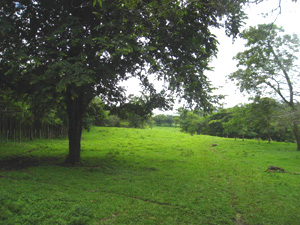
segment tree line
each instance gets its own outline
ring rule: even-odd
[[[287,105],[270,98],[264,98],[256,97],[251,104],[241,104],[231,108],[225,109],[221,109],[209,115],[205,115],[201,112],[191,111],[184,109],[180,109],[178,119],[181,130],[191,134],[201,134],[224,137],[239,138],[245,139],[246,138],[253,138],[271,141],[278,141],[295,142],[295,137],[293,131],[293,113]],[[298,110],[300,106],[297,106]]]
[[[65,114],[62,109],[56,108],[52,108],[48,110],[42,112],[42,111],[37,112],[31,107],[33,107],[28,99],[19,98],[11,91],[7,89],[3,88],[0,91],[0,138],[7,141],[10,140],[21,142],[27,140],[33,140],[37,138],[62,138],[67,136],[67,119]]]
[[[254,98],[252,103],[245,104],[241,104],[231,108],[224,108],[207,115],[202,111],[187,110],[179,107],[177,115],[168,115],[160,114],[155,116],[151,113],[141,116],[135,110],[123,109],[122,112],[114,113],[108,109],[98,96],[91,101],[83,118],[83,127],[88,130],[93,125],[98,126],[117,127],[142,128],[155,126],[172,127],[179,127],[182,131],[192,135],[199,134],[235,138],[246,138],[262,140],[295,142],[295,138],[293,132],[294,113],[287,104],[275,100],[271,98],[262,98],[258,97]],[[17,141],[33,140],[37,138],[67,138],[68,118],[63,109],[52,109],[43,114],[36,115],[29,104],[22,101],[18,101],[8,94],[2,92],[0,96],[0,101],[1,109],[0,114],[1,118],[0,123],[1,127],[0,138],[7,141]],[[137,106],[141,103],[135,99]],[[300,105],[297,105],[297,110],[300,110]]]
[[[68,119],[64,108],[62,107],[47,108],[47,110],[36,110],[30,99],[19,99],[14,93],[9,91],[1,90],[0,95],[0,140],[19,142],[40,139],[66,138],[68,134]],[[152,113],[146,113],[142,110],[144,107],[142,98],[132,97],[130,98],[131,108],[124,107],[117,110],[112,108],[108,109],[108,108],[99,97],[95,97],[89,104],[86,111],[83,116],[83,128],[89,130],[90,126],[124,127],[137,128],[144,128],[150,125],[151,127],[151,119]]]

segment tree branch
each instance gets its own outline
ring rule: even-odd
[[[275,59],[275,61],[280,68],[284,75],[285,79],[287,82],[289,88],[290,100],[290,102],[289,100],[291,106],[293,107],[294,105],[294,101],[293,86],[287,71],[286,70],[283,65],[278,56],[275,52],[269,41],[268,42],[268,47],[270,48],[271,52],[273,55]]]
[[[283,101],[289,105],[291,105],[289,101],[284,97],[280,90],[280,85],[277,81],[277,88],[269,82],[265,82],[268,86],[272,88],[282,99]]]

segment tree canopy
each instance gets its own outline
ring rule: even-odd
[[[151,110],[156,107],[165,107],[169,105],[164,91],[158,93],[148,78],[148,74],[155,74],[156,78],[166,82],[170,91],[187,100],[188,103],[206,111],[211,109],[211,104],[216,98],[211,95],[211,87],[205,75],[210,60],[217,52],[217,38],[211,31],[212,27],[225,27],[227,35],[235,37],[238,33],[246,14],[241,7],[249,0],[176,1],[167,0],[151,1],[136,1],[116,0],[111,1],[69,0],[64,1],[50,0],[21,0],[15,1],[5,0],[0,2],[0,80],[6,88],[11,89],[31,101],[31,108],[42,113],[55,106],[59,105],[66,110],[68,116],[69,132],[69,155],[66,162],[75,163],[80,160],[80,140],[82,129],[82,118],[90,101],[98,94],[105,104],[123,106],[129,104],[126,100],[123,89],[118,84],[122,81],[134,76],[139,78],[144,88],[144,94],[148,96],[147,110]]]
[[[241,91],[253,92],[260,95],[264,92],[265,93],[276,94],[283,102],[289,106],[292,112],[293,119],[293,129],[298,148],[300,151],[299,116],[296,105],[299,103],[296,97],[300,95],[295,88],[299,85],[298,77],[299,75],[298,54],[300,47],[300,41],[298,36],[294,34],[293,35],[283,34],[284,30],[273,24],[263,24],[256,27],[251,27],[243,32],[241,36],[248,42],[244,45],[248,48],[244,51],[237,54],[235,58],[238,60],[238,70],[230,75],[229,78],[237,81]]]
[[[257,96],[252,103],[235,105],[237,106],[225,109],[221,109],[205,116],[202,112],[193,111],[189,111],[181,108],[178,112],[179,116],[176,118],[181,129],[181,131],[189,133],[192,135],[196,133],[206,135],[236,138],[240,137],[244,140],[246,138],[255,138],[264,140],[268,140],[269,144],[272,140],[277,141],[293,142],[294,140],[292,126],[292,122],[288,114],[289,110],[289,106],[284,103],[281,103],[271,98],[262,98]]]

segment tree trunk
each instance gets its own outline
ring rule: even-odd
[[[268,138],[268,142],[270,145],[271,141],[271,136],[269,131],[269,129],[267,133]]]
[[[296,140],[297,146],[297,150],[299,150],[300,152],[300,136],[299,127],[299,123],[298,121],[294,121],[293,124],[293,132]]]
[[[69,94],[67,97],[67,108],[69,123],[68,133],[69,143],[69,154],[66,159],[65,163],[75,164],[79,162],[80,160],[81,141],[82,127],[83,105],[83,96],[81,95],[74,97],[73,97]]]

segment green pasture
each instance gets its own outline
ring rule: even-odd
[[[291,143],[259,142],[255,140],[239,140],[181,133],[176,128],[133,129],[93,127],[90,132],[84,132],[82,140],[82,163],[73,167],[63,165],[68,149],[68,141],[59,139],[18,143],[2,141],[0,145],[0,224],[144,224],[205,224],[300,224],[300,152],[296,150],[296,145]],[[283,167],[287,173],[265,172],[269,165]]]

